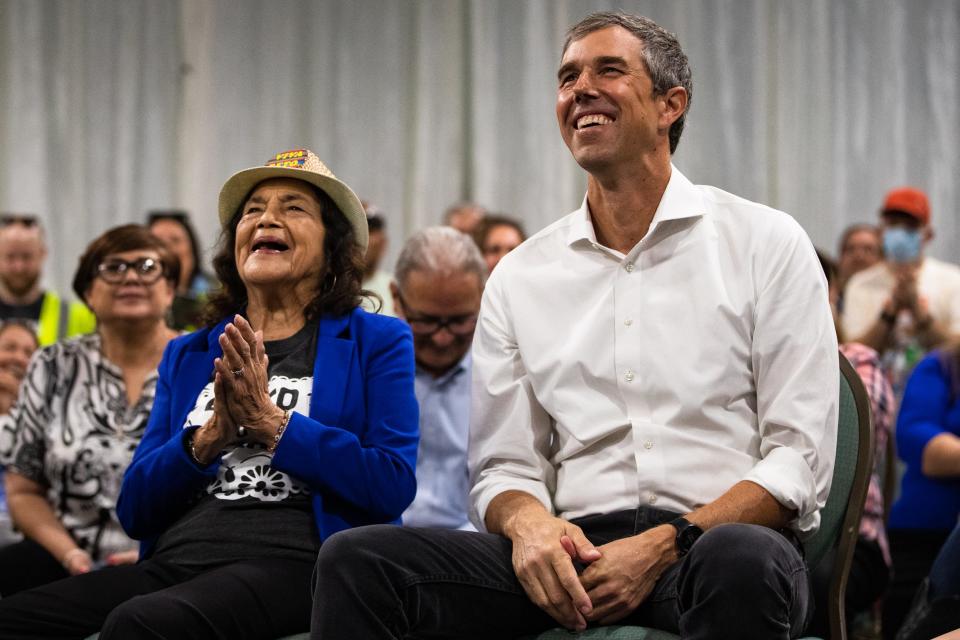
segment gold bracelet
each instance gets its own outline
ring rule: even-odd
[[[285,411],[280,424],[271,444],[266,451],[271,454],[274,453],[288,425],[291,415],[291,411]]]
[[[201,467],[207,466],[200,460],[197,454],[195,446],[195,437],[198,430],[199,429],[195,429],[189,438],[189,454],[194,463]]]

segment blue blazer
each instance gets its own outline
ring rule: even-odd
[[[414,356],[411,332],[404,322],[356,309],[344,316],[322,318],[319,325],[309,416],[294,413],[274,454],[272,466],[310,485],[315,520],[321,541],[341,530],[362,525],[397,521],[416,494],[415,470],[418,442],[418,407],[414,392]],[[218,340],[228,320],[169,342],[161,361],[155,401],[145,433],[125,474],[117,506],[118,519],[131,537],[141,540],[141,558],[150,557],[158,537],[189,508],[192,499],[216,477],[220,459],[201,469],[191,459],[185,447],[184,421],[212,376],[214,359],[222,355]]]

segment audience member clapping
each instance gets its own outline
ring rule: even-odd
[[[496,214],[486,216],[474,232],[474,239],[481,251],[490,273],[503,257],[522,243],[526,238],[526,234],[520,222],[508,216]]]
[[[146,637],[279,637],[308,629],[311,603],[311,577],[320,542],[337,531],[365,524],[395,522],[414,496],[418,413],[413,388],[413,348],[409,329],[398,320],[358,310],[368,226],[359,200],[310,150],[280,152],[264,166],[238,172],[223,185],[218,206],[223,240],[213,263],[224,288],[209,300],[209,314],[217,323],[172,342],[161,363],[157,398],[146,433],[125,476],[117,510],[126,531],[141,541],[141,563],[75,577],[0,601],[0,637],[84,636],[100,629],[101,640]],[[57,611],[50,611],[47,602],[58,602]]]
[[[893,375],[895,388],[899,388],[910,370],[926,351],[940,344],[951,335],[960,332],[960,268],[925,255],[924,249],[933,236],[930,205],[925,193],[906,186],[889,192],[880,213],[884,254],[884,260],[852,276],[845,288],[842,315],[843,332],[848,339],[870,346],[884,356]]]
[[[29,364],[17,401],[9,415],[0,417],[0,460],[6,467],[5,481],[8,504],[14,523],[26,535],[23,541],[0,550],[0,603],[18,591],[73,575],[86,573],[102,564],[133,563],[136,559],[135,543],[123,532],[114,512],[122,475],[141,437],[154,402],[157,382],[156,368],[166,344],[174,335],[163,322],[180,271],[175,257],[142,226],[130,225],[114,228],[92,242],[82,256],[72,286],[97,316],[98,332],[43,348]]]

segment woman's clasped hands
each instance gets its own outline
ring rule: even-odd
[[[214,415],[196,433],[194,443],[197,460],[205,464],[211,462],[226,446],[238,442],[256,442],[268,447],[273,444],[278,430],[284,419],[284,412],[270,399],[267,370],[269,360],[263,345],[262,332],[255,332],[247,320],[237,314],[232,322],[227,324],[218,339],[224,355],[214,360]]]

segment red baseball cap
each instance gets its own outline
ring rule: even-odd
[[[924,192],[912,187],[903,187],[890,191],[886,196],[881,213],[888,211],[897,211],[905,213],[915,218],[924,225],[928,225],[930,221],[930,207],[928,199]]]

